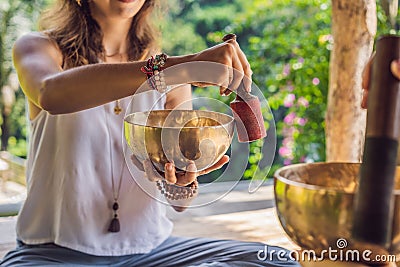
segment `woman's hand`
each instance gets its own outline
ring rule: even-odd
[[[363,94],[361,106],[363,108],[367,108],[368,93],[370,80],[371,72],[371,67],[375,57],[375,54],[373,54],[364,69],[362,75],[362,82]],[[392,73],[396,78],[400,80],[400,59],[396,60],[392,60],[390,68]]]
[[[133,164],[137,166],[141,170],[145,172],[147,177],[150,181],[154,182],[165,179],[168,183],[173,184],[180,186],[186,186],[195,183],[197,188],[197,177],[211,172],[215,170],[219,169],[229,161],[229,156],[225,155],[216,163],[212,166],[204,170],[198,172],[196,168],[194,163],[188,164],[186,173],[176,173],[175,167],[173,163],[169,163],[165,164],[165,171],[164,178],[154,169],[153,165],[149,160],[145,160],[142,165],[137,158],[132,155],[131,157]],[[167,200],[174,209],[175,211],[180,212],[184,211],[189,205],[196,195],[195,193],[192,197],[186,199],[170,200],[167,197]]]
[[[187,171],[183,173],[176,173],[175,167],[173,163],[169,163],[165,164],[165,173],[163,178],[154,168],[150,160],[145,160],[143,164],[140,163],[137,158],[132,155],[131,157],[133,164],[146,173],[147,178],[151,181],[156,181],[160,180],[165,179],[168,183],[173,184],[180,186],[185,186],[190,184],[196,181],[198,176],[206,174],[218,169],[219,169],[229,161],[229,156],[225,155],[216,163],[208,168],[204,170],[198,172],[194,163],[189,164],[187,167]]]
[[[246,91],[251,91],[252,75],[252,71],[249,63],[245,55],[236,40],[236,34],[229,34],[224,36],[223,43],[202,51],[194,55],[193,61],[205,62],[213,62],[225,65],[226,66],[225,70],[221,74],[218,70],[213,73],[219,75],[218,82],[220,85],[220,95],[229,95],[233,91],[237,90],[242,82]],[[194,82],[193,85],[202,87],[212,85],[207,83],[199,82]]]

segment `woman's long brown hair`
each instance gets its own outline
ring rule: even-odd
[[[91,17],[88,0],[81,0],[81,6],[79,6],[75,0],[58,0],[54,6],[43,14],[39,25],[40,29],[46,32],[51,39],[55,41],[62,53],[63,57],[63,68],[66,69],[89,64],[98,63],[100,59],[104,60],[105,52],[102,42],[103,34],[98,23]],[[157,0],[146,0],[139,12],[134,16],[128,36],[128,60],[143,60],[157,49],[156,36],[156,31],[150,20],[150,15],[155,6]]]

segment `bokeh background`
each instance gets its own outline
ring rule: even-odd
[[[161,45],[164,51],[171,56],[196,52],[221,42],[222,36],[227,33],[233,32],[238,35],[238,41],[248,58],[254,72],[253,79],[268,101],[273,113],[277,129],[277,144],[273,166],[269,172],[268,177],[279,167],[293,163],[321,161],[325,161],[325,117],[328,89],[329,67],[329,58],[333,43],[331,32],[331,2],[324,0],[167,0],[162,2],[162,8],[153,19],[162,33]],[[26,102],[19,85],[12,63],[12,45],[19,36],[26,32],[36,29],[39,13],[54,1],[51,0],[0,0],[0,82],[1,96],[0,100],[1,148],[21,158],[26,158],[29,127],[25,110]],[[251,143],[247,169],[243,176],[244,180],[251,178],[263,156],[261,151],[262,141]],[[192,88],[195,96],[215,98],[228,104],[233,98],[221,97],[217,88]],[[378,5],[378,34],[389,31],[384,13]],[[216,172],[203,179],[212,179],[220,174]]]

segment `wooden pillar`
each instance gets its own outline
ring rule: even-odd
[[[375,0],[332,0],[332,32],[334,43],[331,53],[330,64],[330,76],[326,122],[326,145],[327,161],[360,162],[362,157],[366,120],[366,111],[361,109],[360,105],[362,95],[361,78],[363,69],[371,54],[373,46],[373,41],[376,34],[377,23],[376,14],[376,5]]]

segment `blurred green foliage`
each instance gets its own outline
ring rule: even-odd
[[[169,0],[171,8],[162,27],[164,34],[164,50],[170,54],[178,54],[191,53],[220,42],[224,33],[235,32],[238,36],[238,41],[248,58],[254,72],[253,77],[254,82],[262,91],[273,111],[277,129],[277,145],[276,156],[269,177],[278,168],[284,165],[301,162],[325,161],[325,115],[327,102],[330,53],[333,45],[333,39],[331,35],[331,1],[327,0],[225,0],[219,1],[197,0]],[[248,168],[244,174],[244,178],[252,178],[259,160],[263,157],[260,148],[262,141],[251,145]],[[194,89],[195,96],[206,96],[220,100],[227,104],[232,100],[218,96],[218,90]],[[378,35],[389,31],[385,15],[380,7],[378,7]]]
[[[318,0],[297,0],[295,1],[255,1],[254,5],[249,7],[249,14],[240,21],[236,23],[239,34],[244,33],[245,39],[243,47],[246,51],[254,72],[253,78],[255,82],[262,90],[274,112],[277,125],[278,141],[278,155],[275,162],[276,167],[296,162],[313,161],[324,161],[325,155],[324,122],[326,106],[326,98],[328,89],[329,59],[332,40],[330,33],[330,1]]]
[[[196,52],[221,42],[222,37],[225,33],[234,32],[238,35],[238,41],[248,58],[254,71],[253,80],[267,99],[275,117],[278,141],[274,165],[269,175],[277,168],[285,164],[308,161],[323,161],[325,157],[325,145],[324,122],[328,87],[329,57],[333,42],[330,32],[331,8],[329,0],[187,0],[166,0],[168,8],[163,7],[158,25],[163,33],[162,45],[164,51],[171,55],[178,55]],[[48,2],[37,0],[8,0],[0,2],[0,16],[1,26],[0,47],[1,79],[0,88],[10,81],[3,74],[5,69],[8,76],[12,73],[11,56],[11,47],[16,37],[24,32],[35,28],[38,12]],[[26,157],[26,126],[25,103],[22,92],[18,90],[9,120],[10,136],[8,143],[8,150],[19,156]],[[251,145],[248,168],[244,174],[244,178],[252,177],[259,161],[263,156],[260,149],[262,142],[256,142]],[[228,104],[233,98],[221,97],[217,88],[198,89],[194,88],[194,95],[217,99]],[[380,8],[378,10],[379,28],[378,33],[389,32],[385,16]],[[4,23],[6,17],[8,22]]]
[[[24,33],[34,29],[41,10],[47,3],[47,0],[7,0],[0,2],[0,85],[1,93],[0,104],[1,114],[0,118],[1,128],[1,149],[9,151],[15,155],[22,157],[26,157],[27,151],[27,122],[25,112],[25,101],[23,93],[18,87],[18,83],[12,63],[12,47],[17,38]]]
[[[321,161],[325,159],[324,122],[328,84],[329,58],[332,41],[330,34],[330,1],[322,0],[287,0],[277,1],[255,0],[207,1],[173,0],[171,9],[163,28],[170,29],[179,29],[172,32],[164,31],[165,49],[167,53],[174,54],[190,53],[221,42],[222,36],[227,33],[234,32],[238,35],[238,41],[248,58],[254,72],[253,77],[254,82],[261,90],[272,108],[277,125],[278,143],[274,165],[270,174],[277,168],[285,164],[307,161]],[[262,157],[260,148],[263,143],[257,142],[251,145],[248,168],[244,174],[244,178],[252,178],[259,161]],[[195,89],[194,94],[216,98],[228,104],[232,98],[220,97],[217,89]],[[185,28],[185,35],[180,32],[181,28]]]

